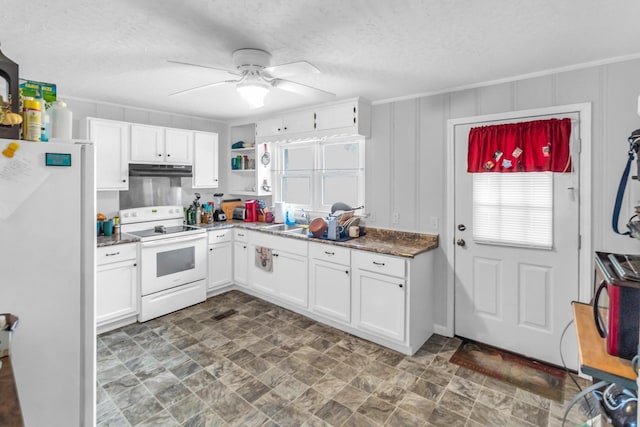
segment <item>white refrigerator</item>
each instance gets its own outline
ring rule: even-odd
[[[0,139],[0,307],[0,313],[10,312],[20,318],[12,339],[11,356],[21,409],[26,427],[91,426],[95,424],[95,344],[94,299],[96,231],[95,196],[95,153],[92,143],[77,141],[40,143]],[[11,141],[19,145],[16,150]]]

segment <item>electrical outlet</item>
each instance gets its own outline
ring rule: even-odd
[[[393,212],[392,217],[392,224],[399,224],[399,213],[397,212]]]
[[[439,218],[437,217],[432,217],[430,218],[431,228],[434,230],[438,230],[439,228]]]

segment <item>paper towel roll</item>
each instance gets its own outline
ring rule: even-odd
[[[275,202],[274,215],[274,222],[277,223],[285,223],[286,203],[284,202]]]

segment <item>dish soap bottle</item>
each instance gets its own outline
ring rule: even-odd
[[[293,226],[295,225],[294,208],[290,206],[286,208],[285,215],[285,224],[288,226]]]

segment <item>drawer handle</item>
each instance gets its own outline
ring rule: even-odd
[[[330,256],[336,255],[335,254],[335,252],[324,251],[324,253]]]
[[[104,255],[106,256],[113,256],[121,254],[119,253],[121,252],[117,252],[113,253],[108,253]]]
[[[245,235],[246,234],[238,233],[238,237],[244,237]]]
[[[381,263],[379,262],[373,261],[373,264],[379,266],[385,266],[385,263]]]

